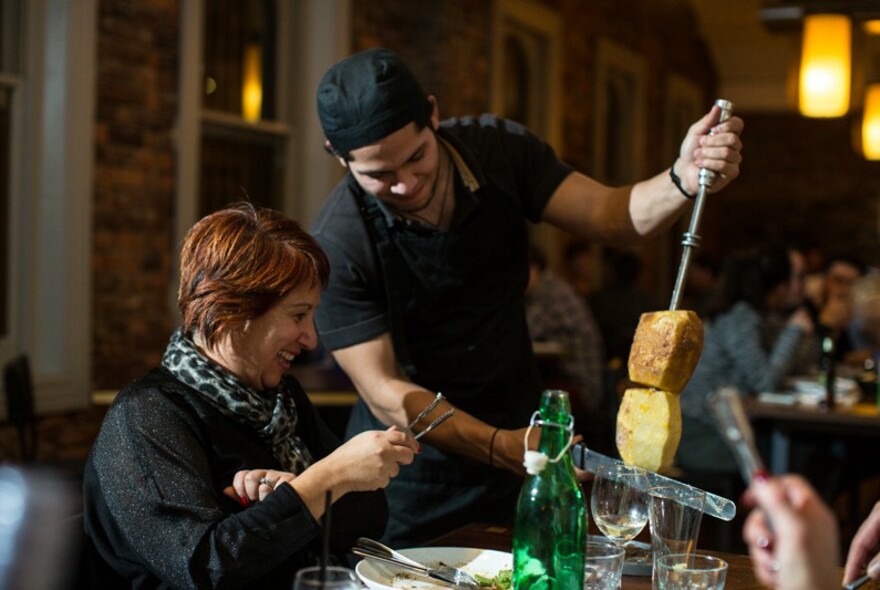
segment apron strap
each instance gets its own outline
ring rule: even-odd
[[[403,299],[398,291],[404,276],[404,263],[391,238],[385,218],[374,198],[368,198],[358,186],[354,191],[361,214],[364,219],[371,238],[377,249],[381,263],[383,272],[392,341],[395,355],[398,362],[409,377],[414,378],[416,369],[410,355],[406,340],[403,304]]]

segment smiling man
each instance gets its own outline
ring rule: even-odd
[[[524,311],[524,293],[528,277],[526,221],[545,221],[582,237],[601,242],[625,242],[656,234],[671,225],[696,193],[699,166],[719,172],[715,191],[739,174],[741,119],[734,117],[719,125],[717,107],[690,128],[673,169],[632,186],[608,188],[560,161],[551,147],[518,124],[489,115],[440,121],[437,100],[425,93],[409,69],[389,49],[371,49],[352,56],[331,67],[318,88],[318,111],[327,141],[326,147],[349,172],[333,191],[311,229],[331,260],[331,279],[317,314],[320,337],[362,394],[349,422],[349,435],[383,424],[404,426],[441,391],[447,398],[415,431],[454,406],[456,415],[424,438],[420,456],[388,489],[391,517],[385,539],[396,546],[415,545],[472,521],[510,522],[521,482],[524,429],[537,406],[543,386],[532,352]]]

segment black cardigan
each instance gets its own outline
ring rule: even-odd
[[[124,388],[108,412],[87,463],[84,481],[84,526],[101,556],[135,588],[193,588],[228,587],[291,588],[294,574],[301,566],[314,565],[320,550],[321,528],[291,486],[281,486],[264,500],[245,508],[221,493],[239,469],[282,468],[255,432],[221,413],[164,369],[156,369]],[[337,558],[344,558],[358,536],[381,536],[387,519],[387,505],[383,492],[348,494],[332,505],[331,547]],[[292,377],[286,377],[294,396],[298,414],[297,432],[317,462],[340,444],[318,415],[300,386]]]

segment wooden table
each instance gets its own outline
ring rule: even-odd
[[[839,405],[829,410],[823,410],[816,406],[796,404],[790,405],[764,402],[752,397],[748,397],[743,400],[744,408],[751,421],[757,428],[764,425],[768,426],[770,431],[770,454],[768,467],[775,474],[781,474],[790,471],[790,462],[792,438],[799,434],[815,435],[826,434],[849,438],[880,438],[880,414],[875,404],[859,403],[848,407]]]
[[[341,369],[333,367],[328,368],[319,364],[294,364],[290,371],[298,380],[314,405],[320,407],[338,407],[343,408],[353,406],[358,398],[358,394],[352,383]],[[91,393],[90,400],[94,406],[108,406],[112,404],[118,392],[117,390],[96,390]]]
[[[327,367],[320,364],[294,364],[290,372],[299,382],[308,395],[313,404],[320,407],[341,406],[353,406],[358,398],[358,393],[348,377],[342,370],[335,366]]]
[[[474,523],[440,537],[428,543],[429,546],[468,547],[491,549],[508,552],[511,550],[512,528],[482,523]],[[766,588],[758,583],[753,574],[750,558],[746,555],[718,552],[712,552],[712,555],[719,557],[728,562],[728,570],[725,588],[729,590],[756,590]],[[651,589],[651,578],[646,576],[623,576],[622,590]],[[870,582],[861,587],[865,590],[880,590],[880,584]],[[839,567],[839,573],[842,580],[843,569]]]

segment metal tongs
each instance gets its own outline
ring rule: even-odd
[[[757,475],[766,476],[767,471],[755,445],[753,431],[743,408],[739,393],[735,388],[725,387],[711,394],[708,398],[708,404],[720,432],[732,451],[744,480],[748,485]]]
[[[437,567],[428,567],[392,549],[377,541],[362,536],[352,549],[353,553],[358,556],[379,561],[434,580],[440,581],[458,588],[463,588],[473,590],[481,586],[472,575],[460,569],[442,564]]]
[[[698,178],[699,186],[695,200],[690,223],[688,231],[683,234],[682,244],[683,248],[682,255],[669,309],[673,312],[680,307],[685,282],[689,268],[692,249],[699,247],[702,238],[697,234],[704,205],[705,196],[716,178],[716,172],[701,167]],[[722,109],[719,119],[719,124],[730,118],[734,106],[732,102],[718,98],[714,104]]]
[[[407,434],[413,434],[412,430],[420,420],[432,412],[444,397],[442,393],[438,392],[435,398],[425,409],[421,411],[409,425],[402,431]],[[414,435],[414,439],[418,440],[432,430],[453,416],[455,411],[454,408],[450,408],[449,410],[433,421],[422,431]]]
[[[757,476],[767,476],[767,471],[754,443],[754,434],[743,407],[739,392],[734,388],[728,387],[719,390],[709,396],[708,403],[720,432],[732,450],[744,480],[749,484]],[[844,586],[844,590],[855,590],[868,581],[871,577],[866,574]],[[765,520],[772,531],[772,524],[768,516],[765,512]]]

